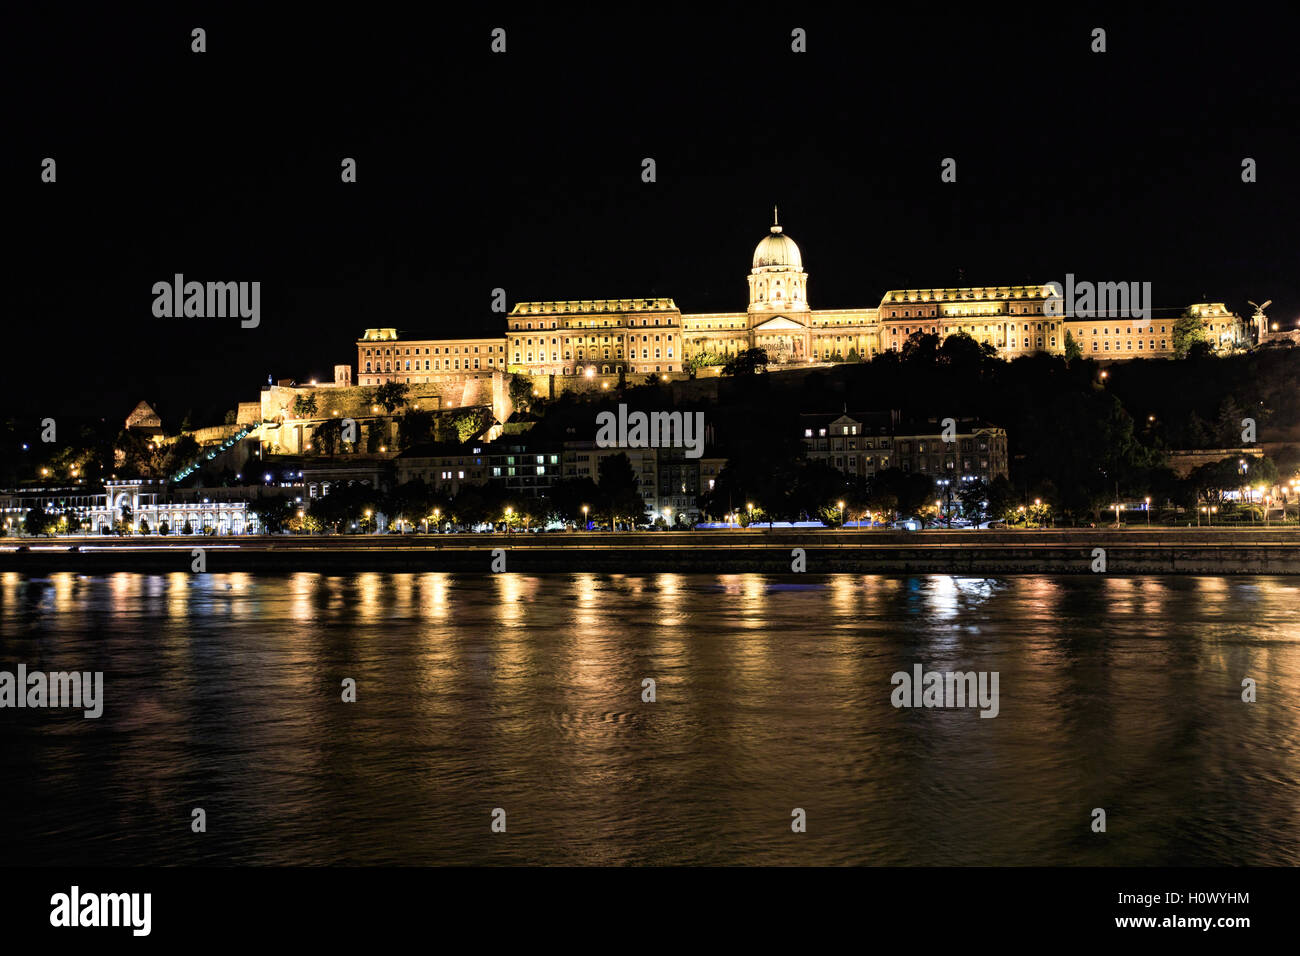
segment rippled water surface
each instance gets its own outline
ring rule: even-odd
[[[105,714],[89,721],[78,711],[0,709],[1,862],[12,864],[124,863],[355,864],[1300,864],[1300,580],[1273,578],[845,576],[294,574],[48,576],[0,575],[0,670],[103,670]],[[975,709],[894,709],[890,676],[918,662],[930,670],[998,671],[1000,716],[982,720]],[[808,833],[791,833],[791,809],[806,810]],[[192,808],[207,811],[207,833],[190,832]],[[1242,678],[1258,681],[1258,702],[1242,702]],[[507,833],[489,831],[493,808],[506,810]],[[1091,811],[1106,809],[1107,833],[1090,831]],[[341,702],[343,679],[357,681],[357,703]],[[643,678],[656,681],[656,702],[642,702]]]

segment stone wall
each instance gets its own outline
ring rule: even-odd
[[[359,446],[367,448],[372,431],[379,430],[379,444],[392,452],[396,452],[397,420],[371,402],[375,388],[366,386],[341,386],[333,383],[324,385],[263,386],[256,420],[260,425],[255,435],[273,453],[285,455],[311,454],[310,445],[315,428],[329,419],[353,419],[359,424]],[[463,408],[488,407],[499,421],[505,421],[511,413],[507,375],[499,371],[483,371],[435,376],[431,382],[410,382],[404,409],[434,412],[449,412]],[[315,396],[317,412],[309,418],[294,417],[293,408],[297,396]]]

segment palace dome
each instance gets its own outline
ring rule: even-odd
[[[770,234],[762,239],[756,247],[753,258],[753,269],[775,267],[792,271],[802,271],[802,257],[797,244],[788,236],[784,234],[781,226],[775,222],[770,228]]]

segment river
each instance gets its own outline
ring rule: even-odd
[[[0,864],[600,864],[1189,865],[1300,864],[1300,580],[1274,577],[710,575],[358,573],[26,575],[0,572],[0,670],[103,671],[103,716],[87,720],[78,709],[0,708],[0,775],[6,831]],[[895,708],[891,675],[923,669],[998,673],[998,716],[981,719],[978,708]],[[1244,678],[1256,681],[1255,702],[1242,701]],[[204,810],[207,832],[193,833],[194,809]],[[1093,831],[1094,809],[1106,811],[1106,832]],[[356,682],[356,702],[343,702],[347,679]],[[791,830],[799,810],[807,832]]]

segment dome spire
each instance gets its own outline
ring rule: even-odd
[[[778,211],[778,207],[774,204],[774,221],[770,231],[775,234],[782,233],[782,228],[779,224]]]

